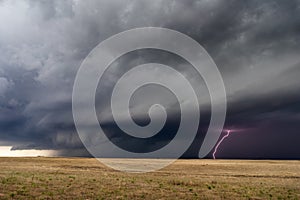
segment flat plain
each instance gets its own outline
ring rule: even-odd
[[[300,199],[300,161],[251,160],[207,160],[203,159],[195,160],[178,160],[169,166],[158,171],[146,173],[129,173],[116,171],[101,164],[98,160],[90,158],[55,158],[37,157],[35,158],[0,158],[0,199]]]

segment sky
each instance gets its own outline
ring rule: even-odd
[[[64,156],[89,156],[77,134],[72,115],[72,90],[75,77],[80,65],[89,52],[102,41],[117,33],[134,28],[151,26],[169,28],[186,34],[202,45],[214,60],[223,78],[227,96],[227,112],[225,129],[239,129],[223,141],[216,156],[220,158],[300,159],[300,78],[300,0],[283,1],[279,0],[252,1],[222,0],[189,0],[185,1],[175,0],[88,0],[84,1],[72,0],[61,1],[11,0],[0,0],[0,143],[2,155],[8,145],[13,150],[39,150],[56,151],[55,155]],[[203,108],[198,135],[183,157],[196,157],[206,131],[210,116],[209,94],[202,79],[194,73],[188,63],[172,54],[156,50],[140,50],[128,54],[126,58],[122,57],[113,63],[105,78],[100,80],[96,98],[96,108],[99,122],[111,137],[115,138],[124,149],[134,145],[137,151],[144,151],[158,148],[170,139],[178,124],[178,106],[174,98],[169,99],[165,106],[170,108],[170,119],[163,131],[165,134],[151,140],[154,145],[145,147],[146,143],[135,144],[115,135],[120,131],[109,115],[109,95],[113,86],[123,73],[135,65],[155,60],[180,70],[202,94],[199,98],[199,105]],[[148,119],[145,113],[151,102],[159,100],[144,93],[143,97],[137,99],[133,103],[135,119],[139,124],[147,123]],[[176,80],[169,76],[170,84],[177,85]]]

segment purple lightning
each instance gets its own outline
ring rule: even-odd
[[[246,129],[230,129],[224,130],[228,133],[222,137],[220,141],[219,141],[215,147],[213,154],[213,159],[217,159],[216,158],[215,156],[219,147],[224,140],[225,138],[229,137],[231,133],[236,132],[241,132],[245,131],[249,130],[247,131],[252,130],[248,128]]]
[[[215,155],[220,145],[223,141],[223,140],[229,136],[231,132],[231,130],[227,130],[227,134],[222,137],[220,141],[219,141],[215,147],[213,154],[213,159],[216,159]]]

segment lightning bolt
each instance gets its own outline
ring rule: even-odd
[[[224,130],[228,133],[226,134],[225,134],[217,144],[214,149],[213,155],[213,159],[217,159],[216,158],[215,156],[217,152],[219,147],[224,140],[225,139],[230,136],[231,133],[238,132],[242,132],[246,131],[253,130],[253,128],[249,128],[237,129],[233,128],[235,129],[228,129]]]
[[[213,154],[213,159],[216,159],[215,154],[216,154],[218,149],[220,145],[224,140],[225,138],[229,137],[229,136],[231,132],[231,130],[227,130],[227,134],[222,137],[220,141],[219,141],[215,147]]]

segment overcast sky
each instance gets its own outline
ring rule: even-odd
[[[75,76],[80,64],[90,51],[102,41],[115,34],[132,28],[150,26],[170,28],[188,35],[201,44],[215,61],[222,75],[226,89],[228,106],[225,128],[244,129],[234,133],[223,142],[217,157],[228,158],[300,158],[300,55],[300,0],[285,1],[277,0],[226,1],[210,0],[191,1],[169,0],[138,0],[134,1],[118,0],[88,0],[84,1],[72,0],[34,1],[0,0],[0,146],[11,146],[15,149],[59,150],[61,155],[76,156],[88,155],[76,133],[72,115],[72,89]],[[192,83],[205,91],[204,83],[190,69],[187,63],[165,52],[149,51],[134,52],[126,58],[122,58],[113,66],[105,79],[101,80],[105,88],[98,92],[97,108],[99,119],[105,118],[103,112],[107,107],[107,91],[126,69],[135,64],[154,60],[175,66],[187,66],[183,73]],[[204,112],[198,136],[185,156],[190,157],[196,156],[201,144],[201,139],[206,128],[209,112]],[[115,133],[117,128],[113,121],[105,119],[104,125],[108,132]],[[165,129],[167,133],[176,128],[173,120]],[[201,101],[205,108],[208,94],[204,94]],[[128,66],[118,71],[118,65]],[[171,99],[169,105],[177,104]],[[148,105],[144,98],[142,102]],[[177,82],[170,77],[170,81]]]

